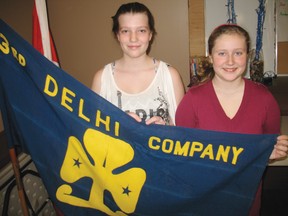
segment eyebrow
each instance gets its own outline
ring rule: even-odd
[[[149,26],[140,26],[138,27],[135,28],[144,28],[149,29]],[[119,26],[119,29],[126,28],[130,28],[132,27],[123,26]]]

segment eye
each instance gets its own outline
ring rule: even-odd
[[[238,51],[234,53],[236,54],[234,55],[239,56],[243,55],[243,52],[242,51]]]
[[[128,32],[128,30],[127,29],[123,29],[119,32],[122,34],[127,34]]]
[[[227,54],[223,51],[219,52],[218,51],[218,56],[225,56]]]
[[[138,31],[141,33],[146,33],[148,31],[145,29],[139,29]]]

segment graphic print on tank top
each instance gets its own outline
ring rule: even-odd
[[[166,124],[169,124],[169,113],[168,108],[169,104],[162,90],[159,87],[157,88],[158,92],[157,96],[153,98],[148,99],[146,99],[144,103],[142,100],[137,99],[137,96],[135,96],[135,100],[129,100],[129,102],[126,102],[124,107],[122,101],[123,97],[126,95],[121,92],[122,91],[117,90],[118,103],[118,107],[126,112],[133,112],[137,114],[142,120],[143,121],[145,121],[149,119],[154,116],[158,116],[162,117]],[[125,107],[129,107],[129,109],[125,108]],[[149,107],[148,109],[145,107]]]

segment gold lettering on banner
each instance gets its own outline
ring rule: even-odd
[[[1,50],[3,54],[9,54],[10,51],[9,46],[9,42],[5,36],[1,33],[0,34],[0,38],[3,39],[3,40],[0,45],[0,50]]]
[[[85,100],[82,98],[78,98],[76,93],[72,90],[66,87],[63,87],[62,90],[60,89],[56,79],[50,75],[48,74],[47,74],[43,90],[44,93],[52,98],[55,98],[56,96],[60,96],[61,100],[60,100],[59,104],[67,110],[72,113],[74,113],[81,119],[87,122],[91,122],[91,119],[94,119],[95,126],[98,127],[104,126],[105,130],[108,132],[113,132],[115,136],[119,136],[120,130],[120,123],[116,121],[114,122],[111,121],[111,117],[108,115],[103,115],[101,111],[100,110],[96,110],[94,115],[92,116],[88,116],[85,112]],[[76,108],[74,111],[73,107],[74,107],[74,109],[76,104]]]
[[[24,57],[21,53],[17,53],[19,52],[13,47],[11,46],[10,48],[9,42],[5,36],[1,32],[0,35],[0,39],[4,40],[0,43],[0,51],[2,51],[2,53],[7,55],[8,54],[9,54],[11,50],[13,56],[18,62],[21,66],[26,66],[26,61]]]
[[[50,96],[53,97],[55,97],[57,95],[58,91],[58,87],[57,82],[52,76],[48,75],[47,74],[45,83],[44,88],[44,93],[45,93]],[[51,87],[52,84],[52,88],[48,88]]]
[[[67,88],[65,86],[63,89],[61,100],[61,105],[65,107],[71,112],[73,111],[73,108],[69,105],[72,104],[73,100],[74,97],[75,99],[76,94]],[[70,96],[72,97],[69,97]]]
[[[85,121],[90,122],[90,120],[86,115],[85,116],[83,112],[84,108],[83,110],[84,105],[84,101],[81,97],[79,105],[79,109],[78,116],[85,120]]]
[[[195,141],[192,142],[186,141],[182,143],[178,140],[165,139],[161,140],[161,138],[155,136],[151,136],[148,141],[148,147],[153,150],[162,152],[165,154],[172,154],[176,156],[193,157],[197,157],[203,159],[207,158],[207,159],[215,161],[221,161],[225,163],[229,163],[235,165],[236,165],[240,155],[244,150],[244,148],[240,148],[233,146],[225,146],[221,145],[215,146],[212,144],[204,145],[203,143]]]

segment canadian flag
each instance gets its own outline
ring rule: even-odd
[[[33,28],[32,43],[34,47],[48,59],[58,66],[59,66],[59,63],[56,51],[52,37],[50,31],[48,21],[46,2],[46,0],[34,0],[33,15]]]

